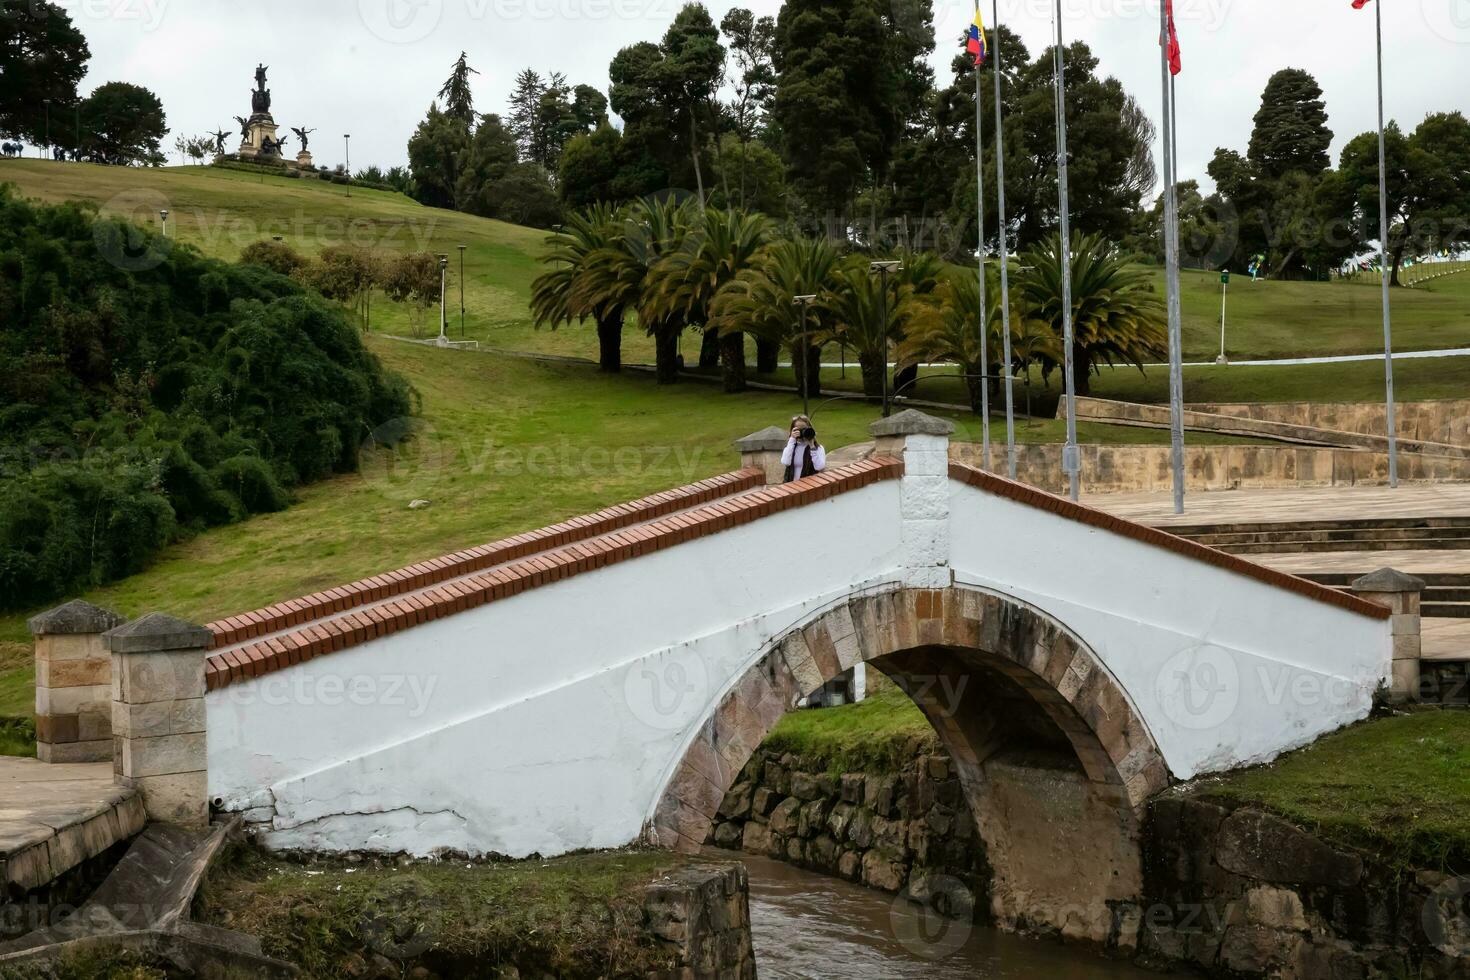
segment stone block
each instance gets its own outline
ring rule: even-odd
[[[207,767],[207,753],[206,736],[203,732],[144,738],[116,738],[121,748],[120,762],[122,775],[133,778],[201,772]]]
[[[105,696],[99,698],[99,694],[91,687],[58,688],[41,687],[37,686],[36,691],[36,715],[41,716],[59,716],[76,715],[86,710],[90,710],[99,703],[105,704],[107,700]]]
[[[42,762],[50,764],[71,764],[105,762],[110,761],[113,757],[113,740],[108,738],[99,740],[62,743],[51,743],[38,740],[36,746],[37,758]]]
[[[205,659],[200,650],[142,653],[114,657],[112,692],[113,700],[134,704],[204,697],[206,692],[205,675]]]
[[[1394,701],[1399,702],[1419,699],[1421,695],[1422,676],[1421,663],[1418,659],[1394,659],[1391,669],[1391,696]]]
[[[78,741],[110,740],[113,734],[111,712],[112,703],[103,699],[89,709],[78,712]]]
[[[208,822],[208,789],[206,771],[136,777],[131,780],[133,787],[138,790],[148,820],[187,826],[204,827]]]
[[[780,803],[772,812],[769,821],[769,825],[772,832],[787,837],[794,835],[798,829],[801,801],[794,798],[788,798]]]
[[[803,633],[798,630],[790,634],[781,642],[780,653],[794,679],[801,696],[808,696],[821,687],[825,680],[812,655]]]
[[[1216,844],[1216,861],[1224,869],[1243,876],[1278,884],[1355,888],[1363,876],[1363,862],[1358,856],[1338,851],[1273,815],[1242,808],[1232,813],[1222,822]]]
[[[101,688],[101,697],[106,698],[110,689],[111,671],[111,659],[105,653],[99,657],[58,659],[36,658],[36,685],[55,688],[96,687]]]
[[[1295,891],[1271,886],[1258,886],[1245,893],[1242,910],[1247,922],[1270,929],[1305,932],[1309,926],[1301,898]]]
[[[1391,632],[1395,637],[1403,635],[1411,635],[1417,638],[1421,635],[1421,618],[1419,613],[1396,613],[1391,616]]]
[[[1416,633],[1407,635],[1395,635],[1392,639],[1392,659],[1396,661],[1407,660],[1420,660],[1422,653],[1422,641],[1420,635]]]

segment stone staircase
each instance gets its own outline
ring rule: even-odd
[[[1470,574],[1450,573],[1419,573],[1415,576],[1427,582],[1421,600],[1421,615],[1426,618],[1470,619]],[[1318,583],[1347,591],[1352,580],[1359,576],[1352,573],[1324,573],[1302,573],[1302,577]]]
[[[1448,516],[1290,521],[1169,526],[1169,532],[1235,555],[1298,553],[1470,550],[1470,516]]]

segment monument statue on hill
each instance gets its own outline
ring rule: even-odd
[[[308,138],[309,134],[317,130],[303,127],[301,128],[292,127],[292,132],[296,134],[300,141],[303,153],[309,149],[309,142]]]
[[[268,67],[259,64],[255,72],[256,89],[252,94],[252,109],[255,114],[269,114],[271,105],[271,92],[266,86]]]

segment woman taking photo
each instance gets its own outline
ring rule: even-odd
[[[793,418],[790,438],[782,456],[782,462],[785,467],[785,482],[791,482],[823,472],[826,467],[826,451],[817,440],[817,435],[807,416],[799,415]]]

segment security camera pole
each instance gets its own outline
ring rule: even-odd
[[[870,273],[876,273],[880,279],[880,312],[882,336],[882,368],[883,384],[882,401],[883,405],[882,414],[884,418],[891,417],[890,381],[889,376],[889,353],[888,322],[889,318],[887,284],[889,275],[902,270],[902,263],[897,261],[875,261],[870,263]]]

